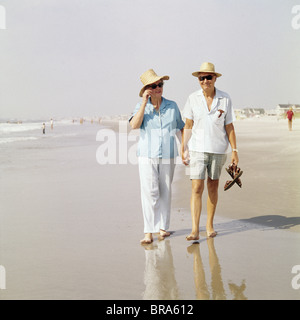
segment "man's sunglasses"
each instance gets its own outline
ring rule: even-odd
[[[152,89],[156,89],[158,86],[159,88],[163,87],[164,83],[162,82],[158,84],[154,84],[147,86]]]
[[[205,79],[210,80],[214,79],[213,78],[213,75],[209,75],[205,76],[200,76],[199,79],[200,81],[204,81]]]

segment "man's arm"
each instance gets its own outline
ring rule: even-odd
[[[229,142],[233,151],[232,152],[231,161],[232,165],[233,163],[237,166],[239,161],[238,152],[236,151],[234,151],[234,149],[237,150],[236,138],[235,131],[233,123],[231,123],[225,126],[225,127]]]
[[[190,119],[186,119],[185,125],[183,130],[182,133],[182,137],[181,152],[182,160],[185,165],[188,165],[189,163],[189,153],[187,145],[190,139],[192,133],[192,129],[194,122],[194,121]]]

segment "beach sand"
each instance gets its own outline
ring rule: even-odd
[[[139,241],[143,236],[143,222],[141,209],[138,168],[134,163],[100,165],[95,156],[104,142],[96,140],[99,125],[86,123],[73,129],[76,134],[53,139],[47,133],[42,139],[16,142],[2,146],[0,172],[0,263],[2,275],[0,286],[0,299],[135,299],[290,299],[299,299],[300,289],[296,289],[293,267],[300,264],[300,171],[298,166],[300,158],[300,124],[295,120],[293,132],[289,132],[286,121],[265,118],[236,121],[236,127],[243,187],[234,186],[224,193],[223,186],[229,177],[224,168],[220,182],[219,202],[215,218],[216,238],[207,240],[205,236],[206,208],[204,204],[200,223],[201,227],[200,241],[194,244],[185,240],[190,231],[191,223],[189,204],[191,190],[190,182],[183,165],[177,165],[173,185],[173,199],[170,231],[175,232],[165,241],[158,241],[155,235],[153,245],[141,246]],[[132,156],[138,131],[133,131],[127,146]],[[127,127],[124,123],[119,138],[123,144],[127,136]]]

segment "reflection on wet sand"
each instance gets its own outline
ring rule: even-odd
[[[148,300],[175,300],[180,299],[178,291],[178,287],[176,282],[175,275],[172,252],[171,251],[170,240],[166,240],[164,241],[159,241],[156,245],[152,244],[145,247],[146,266],[145,267],[144,281],[146,288],[143,295],[143,299]]]
[[[244,291],[246,288],[245,280],[243,280],[241,285],[239,286],[238,286],[233,283],[229,283],[229,287],[231,292],[234,296],[233,300],[247,300],[247,299],[244,294]]]
[[[145,251],[146,264],[144,276],[145,290],[143,294],[143,299],[148,300],[171,300],[184,299],[184,297],[180,297],[178,285],[175,276],[175,271],[170,240],[165,240],[144,247]],[[211,238],[201,244],[202,247],[206,242],[208,247],[209,259],[209,266],[210,274],[204,274],[207,268],[204,264],[200,253],[200,242],[195,242],[187,248],[187,252],[193,256],[193,268],[195,288],[195,298],[198,300],[224,300],[226,299],[243,300],[247,299],[244,293],[247,286],[244,279],[240,286],[228,280],[228,286],[231,294],[226,294],[222,277],[221,267],[214,244],[214,238]],[[207,278],[211,279],[210,287],[207,283]]]
[[[187,248],[188,253],[193,254],[194,262],[193,270],[194,272],[194,279],[196,291],[196,300],[206,300],[210,299],[215,300],[223,300],[227,299],[222,278],[221,268],[214,244],[214,238],[212,238],[207,240],[207,244],[209,253],[209,264],[211,276],[211,292],[209,292],[205,276],[204,266],[202,260],[200,253],[200,245],[197,241]],[[244,279],[242,285],[238,286],[231,282],[229,285],[230,290],[233,295],[233,299],[243,300],[247,299],[243,292],[246,287]]]

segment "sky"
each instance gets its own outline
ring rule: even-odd
[[[170,75],[170,80],[164,85],[164,97],[177,102],[179,108],[183,109],[188,96],[200,88],[197,79],[191,75],[193,71],[198,71],[202,63],[207,61],[215,64],[216,71],[224,75],[216,81],[216,87],[230,94],[234,108],[253,107],[271,109],[282,103],[300,104],[300,13],[295,6],[300,5],[300,0],[112,0],[0,0],[0,13],[5,11],[5,29],[0,29],[0,118],[50,118],[130,114],[140,100],[139,93],[142,86],[140,75],[152,67],[158,75]]]

